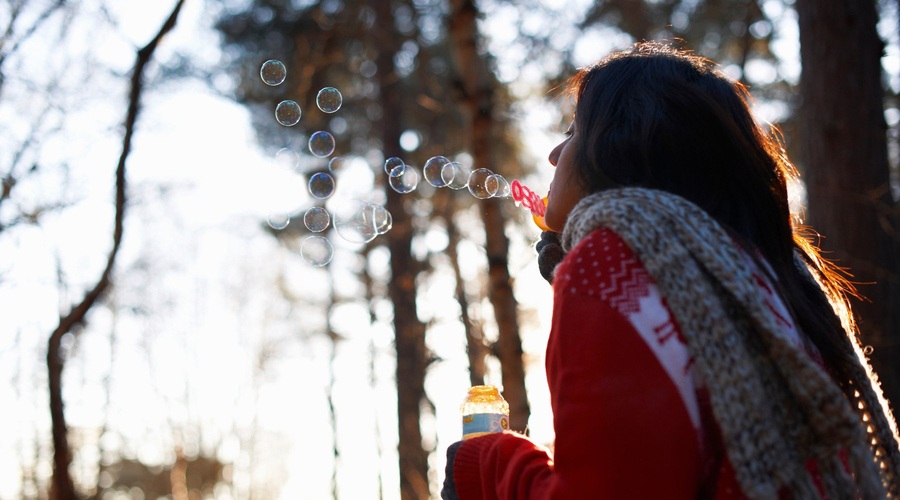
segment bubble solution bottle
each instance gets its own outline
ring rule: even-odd
[[[478,385],[470,388],[466,398],[461,407],[463,432],[462,440],[493,433],[509,430],[509,404],[500,394],[496,387],[487,385]]]

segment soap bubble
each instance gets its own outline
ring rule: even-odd
[[[301,255],[306,262],[313,266],[318,267],[324,266],[332,261],[334,253],[334,249],[332,243],[326,238],[321,236],[313,235],[306,238],[301,245]]]
[[[334,113],[342,106],[342,96],[338,89],[331,87],[325,87],[318,92],[316,99],[317,106],[322,111],[326,113]]]
[[[392,228],[392,216],[386,208],[380,205],[373,205],[373,220],[376,231],[379,234],[384,234]]]
[[[285,228],[289,225],[290,221],[290,217],[286,214],[281,212],[272,212],[267,215],[266,220],[267,224],[273,229],[277,230],[281,230]]]
[[[444,165],[441,170],[441,178],[444,184],[452,189],[457,190],[465,188],[468,182],[469,172],[460,162],[451,162]]]
[[[329,173],[322,172],[311,175],[308,185],[309,191],[312,196],[319,199],[324,199],[329,197],[333,194],[335,187],[335,180]]]
[[[357,200],[353,200],[340,204],[333,212],[333,223],[337,234],[347,241],[354,243],[368,243],[380,234],[390,228],[391,219],[389,214],[385,215],[386,210],[378,204]]]
[[[511,194],[511,190],[509,182],[504,177],[499,174],[492,174],[485,180],[485,186],[492,197],[501,198],[508,198]]]
[[[308,143],[309,150],[315,156],[324,158],[329,156],[334,152],[335,146],[335,139],[329,132],[323,131],[317,131],[310,136]]]
[[[292,170],[296,169],[299,165],[300,160],[300,156],[297,152],[290,148],[282,148],[275,154],[275,159],[277,163],[287,169]]]
[[[384,163],[384,170],[388,175],[392,176],[396,168],[406,166],[403,160],[397,157],[391,157],[386,159]],[[403,170],[397,170],[398,176]]]
[[[304,215],[304,224],[310,231],[318,233],[324,231],[330,225],[330,216],[324,207],[310,207]]]
[[[328,167],[330,171],[336,173],[341,171],[345,168],[347,160],[343,157],[337,156],[330,159]]]
[[[335,229],[342,238],[352,243],[368,243],[378,236],[378,232],[374,227],[374,223],[362,213],[357,217],[345,219],[335,219]]]
[[[415,190],[418,184],[419,179],[419,175],[416,169],[408,165],[402,165],[394,168],[391,172],[389,178],[389,183],[392,189],[397,192],[403,194],[407,194]]]
[[[471,173],[468,177],[467,183],[468,189],[475,198],[482,199],[486,199],[493,196],[487,185],[487,181],[493,173],[491,170],[484,168],[480,168],[471,172]]]
[[[423,173],[425,178],[428,183],[435,187],[444,187],[446,185],[441,176],[443,166],[450,163],[450,160],[443,156],[436,156],[429,159],[425,164],[423,168]]]
[[[286,75],[286,67],[281,61],[275,60],[267,60],[262,65],[260,69],[260,76],[264,83],[271,86],[276,86],[284,82]]]
[[[295,126],[299,121],[302,113],[299,104],[292,100],[283,100],[276,107],[275,114],[276,120],[281,124],[285,126]]]

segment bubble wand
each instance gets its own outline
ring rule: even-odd
[[[547,197],[541,197],[523,184],[515,178],[510,185],[510,194],[518,207],[519,203],[531,212],[534,223],[543,231],[552,231],[545,225],[544,218],[547,202]]]

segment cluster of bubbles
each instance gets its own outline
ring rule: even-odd
[[[333,244],[322,233],[331,226],[339,236],[352,243],[367,243],[392,228],[392,216],[383,205],[359,200],[330,200],[331,212],[320,206],[311,207],[304,213],[303,223],[312,234],[301,243],[301,255],[306,262],[317,267],[329,264],[334,256]],[[510,185],[502,176],[484,168],[472,170],[443,156],[434,156],[427,161],[421,171],[425,179],[432,187],[459,190],[466,188],[477,199],[510,197]],[[346,160],[339,156],[331,157],[335,150],[335,138],[328,131],[317,131],[309,136],[308,147],[311,154],[319,158],[330,158],[327,172],[318,172],[309,177],[308,192],[316,200],[330,199],[337,189],[334,174],[342,169]],[[397,157],[391,157],[384,161],[384,170],[388,177],[388,184],[396,193],[406,194],[414,192],[418,188],[420,177],[418,169]],[[303,111],[295,100],[282,100],[275,108],[275,120],[283,126],[291,127],[299,123]],[[260,76],[263,82],[270,86],[280,85],[286,80],[287,70],[283,63],[275,59],[265,61],[260,68]],[[335,113],[341,108],[343,101],[341,92],[333,87],[324,87],[316,95],[316,105],[323,113]],[[301,156],[291,148],[282,148],[276,155],[276,162],[292,170],[299,166]],[[269,215],[267,222],[272,229],[281,230],[289,225],[291,219],[285,215]]]
[[[509,197],[511,192],[509,182],[503,177],[486,168],[479,168],[471,171],[459,162],[454,162],[443,156],[435,156],[428,160],[423,169],[425,180],[435,187],[445,187],[456,190],[467,188],[474,197],[479,199],[498,198],[504,198]]]
[[[471,171],[459,162],[454,162],[443,156],[436,156],[429,159],[425,164],[423,171],[424,178],[431,185],[438,188],[445,187],[456,190],[467,188],[472,195],[478,199],[499,198],[505,198],[510,196],[511,191],[509,182],[503,177],[486,168],[480,168]],[[415,190],[419,181],[419,172],[413,167],[407,164],[401,159],[394,156],[385,160],[384,171],[389,175],[389,184],[393,190],[405,194]]]

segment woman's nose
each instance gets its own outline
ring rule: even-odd
[[[556,167],[560,153],[563,144],[561,143],[554,148],[550,153],[548,159],[552,166]]]

